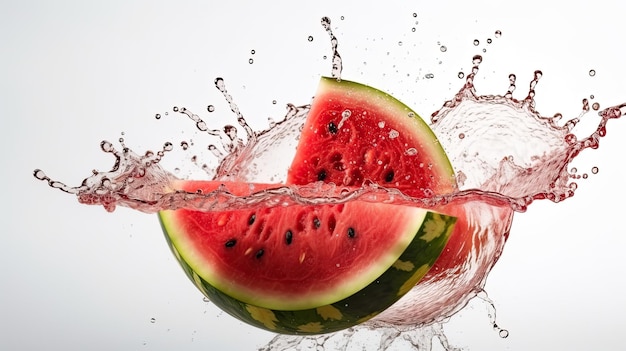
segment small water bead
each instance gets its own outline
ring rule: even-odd
[[[179,108],[176,106],[173,107],[173,112],[179,112]]]
[[[500,329],[499,334],[500,337],[503,338],[507,338],[509,335],[509,331],[505,329]]]
[[[427,79],[431,79],[434,78],[434,74],[433,73],[429,73],[425,75],[426,80]]]
[[[254,60],[251,58],[248,60],[249,64],[253,64]]]
[[[378,125],[380,129],[381,128],[384,128],[385,124],[385,122],[383,121],[379,121]]]
[[[496,38],[500,38],[502,34],[502,33],[500,30],[496,30],[494,35],[495,35]]]
[[[459,133],[458,137],[460,138],[458,139],[464,139],[465,138],[465,134],[463,133]]]
[[[156,319],[155,318],[151,318],[150,320],[151,321],[149,322],[154,324],[156,321]]]
[[[340,19],[343,20],[346,18],[343,16],[341,16]]]
[[[594,76],[596,75],[596,71],[594,69],[590,69],[592,70],[589,70],[589,76],[593,77]]]
[[[492,43],[492,39],[490,38],[487,39],[487,44],[491,44]]]
[[[402,41],[398,41],[398,46],[402,46],[403,44],[403,42]]]
[[[592,166],[591,173],[593,174],[597,174],[599,172],[599,168],[595,166],[593,168]]]
[[[412,27],[411,31],[414,32],[416,32],[416,28],[414,27]]]
[[[463,79],[465,76],[463,72],[461,71],[459,71],[457,75],[459,79]]]
[[[399,136],[399,132],[397,130],[391,129],[393,130],[390,130],[388,135],[390,139],[394,139],[398,137]]]
[[[214,105],[208,105],[207,107],[207,111],[210,112],[214,112],[215,110],[215,109]]]
[[[255,54],[255,50],[253,48],[251,51],[252,56],[253,55]]]
[[[474,39],[473,44],[474,46],[478,46],[480,42],[479,41],[478,39]]]
[[[596,102],[595,101],[592,105],[592,109],[596,111],[599,110],[600,106],[600,104]]]
[[[158,112],[155,116],[155,117],[157,120],[161,118],[161,114],[158,114]]]
[[[180,145],[183,150],[187,150],[189,147],[189,143],[185,141],[181,141]]]
[[[440,50],[441,52],[445,52],[447,51],[447,47],[445,45],[441,45],[443,46],[440,46]]]
[[[417,13],[413,13],[413,17],[416,18],[417,17]]]
[[[417,155],[418,151],[414,148],[410,148],[405,151],[405,153],[406,155],[413,156]]]
[[[314,36],[308,36],[308,41],[311,42],[312,42],[314,38],[312,37]]]

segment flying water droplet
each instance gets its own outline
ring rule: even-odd
[[[208,105],[207,107],[207,111],[210,112],[214,112],[215,110],[215,109],[214,105]]]
[[[592,70],[589,70],[589,76],[593,77],[594,76],[596,75],[596,71],[594,69],[590,69]]]
[[[502,34],[502,33],[500,30],[496,30],[494,35],[495,35],[496,38],[500,38]]]
[[[478,46],[480,42],[479,41],[478,39],[474,39],[473,44],[474,46]]]
[[[313,36],[308,36],[308,41],[311,42],[314,40]]]
[[[440,50],[441,52],[445,52],[447,51],[447,47],[445,45],[441,45],[443,46],[440,46]]]

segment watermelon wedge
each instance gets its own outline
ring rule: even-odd
[[[216,212],[201,212],[183,209],[159,212],[159,218],[173,253],[191,280],[212,302],[230,314],[245,322],[274,332],[294,334],[313,334],[331,332],[359,324],[385,310],[412,288],[428,271],[444,248],[455,223],[455,218],[417,207],[352,200],[342,204],[278,206]],[[280,185],[217,182],[213,181],[177,181],[173,188],[190,192],[211,192],[219,187],[237,196],[249,196],[252,190],[257,191]]]
[[[351,81],[322,77],[301,134],[296,155],[292,161],[287,180],[287,184],[306,184],[317,181],[346,186],[360,186],[368,180],[381,185],[398,189],[405,193],[418,197],[447,194],[457,190],[453,168],[435,135],[417,113],[393,97],[377,89]]]

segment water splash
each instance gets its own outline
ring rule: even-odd
[[[315,349],[331,349],[344,350],[359,344],[363,333],[375,334],[370,347],[385,350],[400,342],[405,342],[408,348],[430,351],[434,338],[447,350],[457,350],[448,343],[442,325],[476,296],[493,306],[483,289],[487,275],[500,256],[509,232],[514,211],[523,212],[533,201],[543,199],[559,202],[574,196],[581,176],[569,166],[583,149],[598,149],[600,138],[605,137],[607,121],[626,115],[626,103],[598,111],[599,121],[595,130],[587,137],[574,134],[576,124],[591,110],[600,110],[584,99],[581,114],[561,124],[562,114],[546,117],[535,110],[535,88],[544,73],[535,70],[526,97],[520,100],[513,98],[517,83],[517,76],[510,74],[508,87],[504,95],[478,95],[473,83],[484,57],[477,55],[472,58],[472,68],[459,92],[431,116],[431,125],[455,167],[460,188],[457,193],[429,198],[414,198],[390,189],[382,196],[376,184],[358,189],[344,189],[318,183],[300,187],[280,185],[270,189],[251,193],[244,198],[232,195],[225,186],[209,194],[176,190],[176,177],[161,167],[159,162],[174,145],[166,142],[160,151],[136,154],[121,141],[121,152],[104,140],[101,149],[115,157],[114,167],[108,172],[95,171],[77,187],[71,187],[50,178],[41,170],[34,170],[34,176],[52,187],[77,196],[80,203],[101,205],[109,212],[119,205],[147,212],[185,207],[206,211],[218,211],[230,208],[342,202],[357,198],[373,201],[390,201],[432,206],[448,205],[464,213],[473,223],[474,232],[468,233],[471,249],[462,262],[453,269],[433,268],[426,278],[396,304],[367,323],[338,333],[311,337],[277,336],[263,350],[289,350],[311,346]],[[219,165],[212,175],[213,179],[252,182],[279,182],[285,179],[291,152],[295,153],[299,132],[309,110],[309,105],[288,105],[285,117],[267,130],[255,132],[250,128],[227,90],[223,79],[217,78],[214,83],[228,103],[240,126],[246,133],[246,140],[239,137],[235,126],[228,125],[220,129],[210,129],[202,118],[183,107],[173,109],[195,122],[196,128],[219,140],[221,147],[211,144],[207,147],[217,158]],[[342,63],[337,50],[338,42],[330,28],[330,19],[324,17],[321,23],[330,36],[333,53],[332,77],[341,79]],[[495,309],[487,309],[493,326],[502,338],[509,334],[496,324]]]

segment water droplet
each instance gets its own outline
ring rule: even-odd
[[[508,330],[504,329],[501,329],[499,332],[499,336],[502,338],[506,338],[510,335],[509,334]]]
[[[326,54],[325,56],[324,54],[323,59],[326,60],[327,58]]]
[[[251,58],[248,60],[249,64],[253,64],[254,60]]]
[[[215,109],[214,105],[208,105],[207,107],[207,111],[210,112],[214,112],[215,110]]]
[[[405,151],[406,155],[412,156],[417,155],[418,151],[414,148],[410,148]]]
[[[181,141],[180,145],[183,150],[187,150],[189,147],[189,143],[185,141]]]
[[[312,37],[314,36],[308,36],[308,41],[311,42],[312,42],[314,38]]]
[[[156,321],[156,319],[155,318],[151,318],[150,320],[151,321],[149,322],[154,324]]]
[[[342,117],[345,118],[349,118],[351,115],[351,111],[349,110],[344,110],[342,113]]]
[[[465,134],[464,133],[460,133],[458,137],[460,138],[458,139],[464,139],[465,138]]]
[[[161,114],[158,114],[158,112],[155,116],[155,117],[157,120],[161,118]]]
[[[413,17],[416,18],[417,17],[417,13],[413,13]]]
[[[343,20],[346,18],[343,16],[341,16],[340,19]]]
[[[598,109],[599,111],[600,105],[600,104],[596,102],[595,101],[592,105],[592,109],[597,111]]]
[[[210,301],[210,299],[209,298],[205,296],[205,297],[202,298],[203,301],[207,303],[211,302]]]
[[[431,79],[434,78],[434,74],[433,73],[429,73],[425,75],[426,80],[427,79]]]
[[[487,44],[491,44],[492,43],[492,39],[490,38],[487,39]]]
[[[399,132],[397,130],[391,129],[393,130],[390,130],[388,135],[390,139],[393,139],[399,136]]]
[[[478,39],[474,39],[473,44],[474,46],[478,46],[480,42],[479,41]]]
[[[398,46],[402,46],[403,44],[403,42],[402,41],[398,41]]]
[[[464,78],[464,74],[461,70],[457,75],[459,79],[463,79]]]
[[[589,72],[589,76],[593,76],[591,77],[595,76],[596,72],[594,69],[591,69]]]
[[[592,167],[591,171],[593,174],[597,174],[599,172],[599,168],[594,166],[595,167]]]
[[[495,37],[497,38],[501,37],[502,33],[500,30],[496,30],[495,33]]]
[[[416,32],[416,28],[414,27],[412,27],[411,31],[414,32]]]
[[[384,128],[385,124],[385,122],[383,121],[379,121],[378,125],[380,129],[381,128]]]
[[[253,48],[251,51],[252,56],[253,55],[255,54],[255,50]]]
[[[441,52],[445,52],[447,51],[447,47],[443,45],[441,47],[440,45],[440,50]]]
[[[414,112],[410,112],[406,115],[410,118],[414,118],[415,117],[415,113]]]
[[[173,109],[174,112],[179,112],[179,108],[176,106],[174,106]]]

